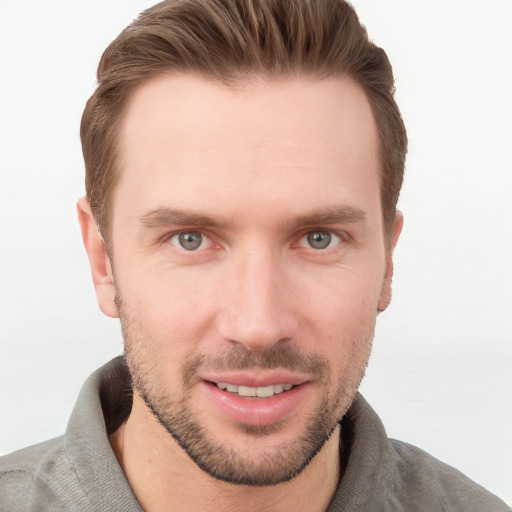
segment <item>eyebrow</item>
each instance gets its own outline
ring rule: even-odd
[[[217,220],[205,214],[166,207],[162,207],[148,211],[139,218],[139,223],[143,226],[149,228],[158,228],[176,225],[181,226],[194,226],[212,228],[223,228],[227,227],[229,223],[225,220]],[[309,226],[318,226],[332,224],[348,224],[366,221],[366,215],[364,211],[356,207],[345,205],[340,205],[315,211],[284,220],[281,224],[285,226],[291,226],[291,230],[297,230]]]
[[[356,207],[345,205],[340,205],[338,206],[330,207],[299,216],[293,218],[291,222],[293,228],[298,229],[309,226],[316,226],[332,224],[343,224],[360,223],[366,221],[366,215],[364,211]]]
[[[139,222],[145,227],[152,228],[165,227],[173,225],[202,226],[204,227],[215,228],[225,227],[227,223],[218,221],[207,215],[199,213],[164,207],[162,207],[147,212],[139,218]]]

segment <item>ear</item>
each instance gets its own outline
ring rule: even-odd
[[[394,267],[393,260],[393,253],[399,238],[403,225],[403,216],[401,212],[397,210],[390,241],[389,242],[389,246],[387,250],[387,259],[385,276],[378,307],[378,312],[383,312],[390,304],[392,293],[392,280]]]
[[[90,264],[93,282],[99,306],[103,313],[113,318],[119,317],[115,303],[115,298],[116,294],[112,269],[110,261],[102,238],[97,226],[88,201],[84,196],[77,203],[77,209],[84,245],[87,252]]]

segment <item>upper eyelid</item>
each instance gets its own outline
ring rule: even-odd
[[[320,227],[316,227],[312,228],[302,229],[298,236],[301,238],[309,233],[322,232],[333,234],[337,236],[343,240],[348,240],[352,238],[347,231],[330,228]]]
[[[185,228],[185,229],[182,228],[168,231],[160,237],[160,240],[163,241],[169,240],[173,237],[177,235],[189,233],[198,233],[211,239],[212,238],[210,234],[205,230],[200,228],[195,227],[190,229]]]
[[[343,240],[348,237],[344,233],[344,232],[336,230],[330,229],[308,229],[301,234],[299,238],[301,239],[306,236],[312,233],[328,233],[337,237]]]
[[[324,227],[309,227],[302,229],[297,233],[292,236],[292,245],[296,243],[305,236],[310,233],[319,232],[323,232],[330,233],[340,238],[341,241],[348,242],[354,239],[352,237],[347,231]],[[181,228],[168,231],[158,239],[161,242],[167,242],[174,236],[187,233],[198,233],[208,238],[213,243],[219,243],[214,240],[218,237],[208,229],[207,229],[194,226],[190,228]]]

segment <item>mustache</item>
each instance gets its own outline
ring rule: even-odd
[[[191,383],[196,375],[202,370],[216,371],[221,372],[225,371],[259,369],[267,370],[274,369],[283,369],[307,374],[316,379],[327,382],[329,378],[329,367],[327,358],[315,353],[304,353],[293,347],[276,345],[265,351],[251,351],[242,346],[235,346],[227,350],[223,350],[212,355],[200,354],[194,356],[184,364],[183,379],[185,385]]]

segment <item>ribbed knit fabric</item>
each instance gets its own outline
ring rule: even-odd
[[[142,512],[142,508],[133,494],[108,440],[102,404],[107,414],[111,405],[113,409],[119,410],[116,406],[125,394],[127,376],[120,358],[116,358],[90,376],[81,390],[64,435],[55,439],[21,450],[0,458],[0,512],[55,512],[59,511],[74,512]],[[119,424],[124,420],[119,417]]]
[[[15,452],[0,459],[0,512],[141,512],[142,508],[135,497],[109,443],[108,434],[116,430],[129,413],[130,401],[129,378],[120,358],[116,358],[90,376],[82,388],[64,436]],[[387,438],[384,428],[378,417],[359,393],[350,410],[342,420],[342,440],[340,454],[344,471],[338,488],[327,512],[452,512],[505,512],[511,510],[505,503],[470,480],[458,471],[444,464],[415,447]]]

